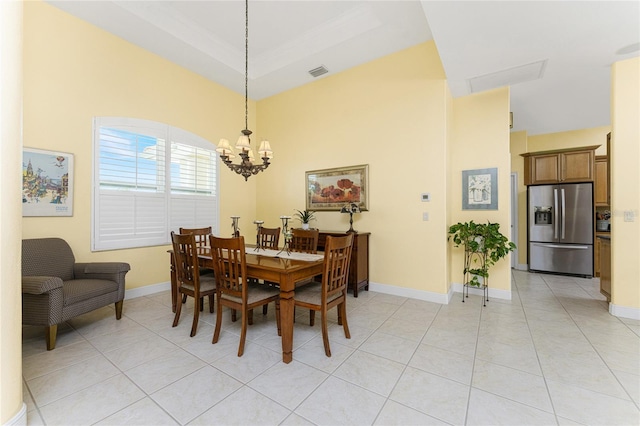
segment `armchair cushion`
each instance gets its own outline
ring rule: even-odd
[[[88,279],[77,279],[73,280],[67,281],[64,284],[64,306],[70,306],[89,299],[97,298],[103,295],[118,291],[118,283],[110,280]]]

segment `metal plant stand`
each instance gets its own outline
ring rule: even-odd
[[[487,253],[486,252],[480,251],[474,251],[467,248],[465,250],[465,257],[464,280],[462,296],[462,300],[463,304],[468,297],[470,287],[484,290],[483,291],[483,305],[484,307],[489,300],[488,295],[488,277],[479,276],[473,273],[474,270],[485,270]]]

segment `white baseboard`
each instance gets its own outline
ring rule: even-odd
[[[127,289],[125,292],[125,300],[153,294],[172,289],[171,288],[170,281],[149,285],[132,289]]]
[[[492,298],[507,300],[512,300],[512,294],[511,290],[507,290],[497,289],[489,287],[488,292],[489,297]],[[469,294],[478,295],[482,296],[484,294],[483,290],[478,288],[470,287],[469,290]],[[453,283],[451,287],[454,291],[458,293],[462,293],[463,289],[463,284],[459,283]]]
[[[514,269],[518,270],[523,271],[528,271],[528,264],[517,264],[516,268]]]
[[[462,284],[457,283],[453,283],[449,290],[446,294],[407,288],[371,282],[369,284],[370,290],[381,293],[437,303],[444,304],[449,304],[452,298],[454,292],[461,293],[463,288]],[[170,281],[146,286],[127,290],[125,294],[125,300],[150,295],[164,291],[170,290]],[[495,289],[489,288],[489,296],[495,298],[500,299],[511,300],[511,291]],[[482,295],[483,293],[481,289],[470,288],[470,294]]]
[[[369,285],[369,289],[376,292],[421,300],[443,304],[448,304],[451,299],[452,293],[451,289],[447,294],[438,293],[427,291],[400,287],[389,285],[370,282]]]
[[[17,414],[10,419],[5,423],[3,423],[7,426],[25,426],[28,424],[27,413],[27,407],[25,403],[23,402],[21,409],[19,410]]]
[[[617,305],[610,303],[609,306],[609,313],[614,316],[624,318],[632,319],[636,320],[640,320],[640,309]]]

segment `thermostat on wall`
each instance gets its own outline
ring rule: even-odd
[[[422,193],[421,196],[421,201],[424,202],[429,202],[431,199],[430,193]]]

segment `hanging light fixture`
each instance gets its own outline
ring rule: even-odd
[[[241,159],[240,164],[234,164],[232,161],[235,157],[233,150],[227,139],[220,139],[219,143],[216,150],[220,155],[221,160],[233,171],[243,176],[246,182],[251,175],[255,175],[264,170],[270,165],[269,161],[273,156],[269,141],[265,140],[262,141],[258,150],[258,154],[262,160],[262,164],[254,164],[255,158],[250,143],[250,136],[253,132],[248,129],[248,0],[245,0],[245,127],[235,146]]]

